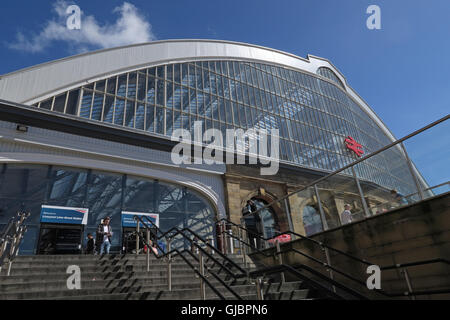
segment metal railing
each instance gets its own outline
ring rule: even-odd
[[[157,259],[167,258],[167,280],[168,290],[172,292],[172,270],[171,265],[175,255],[182,258],[185,263],[196,273],[200,280],[200,291],[201,299],[206,299],[206,284],[221,300],[226,298],[208,279],[207,273],[213,277],[229,292],[238,300],[242,300],[242,297],[233,290],[231,286],[224,281],[218,274],[205,264],[205,257],[212,261],[220,267],[219,272],[223,270],[232,278],[234,283],[237,279],[246,277],[247,273],[228,257],[216,251],[224,260],[242,272],[240,274],[230,270],[226,264],[221,262],[203,248],[195,241],[187,236],[184,232],[188,232],[193,235],[207,246],[211,246],[208,242],[193,231],[188,228],[180,229],[175,227],[163,233],[160,230],[151,220],[146,217],[147,222],[143,221],[142,217],[136,216],[134,218],[137,224],[136,229],[137,255],[139,251],[139,237],[147,247],[147,270],[149,271],[150,258],[149,257],[151,251]],[[178,235],[182,236],[185,239],[190,242],[191,246],[199,250],[198,258],[191,250],[184,249],[180,250],[171,248],[171,240]],[[167,248],[166,252],[162,249],[157,240],[163,238],[167,239]],[[152,238],[157,241],[150,240],[150,233],[152,229],[162,234],[159,237],[157,234]],[[186,258],[184,254],[191,256],[198,264],[197,268]],[[146,231],[146,239],[143,239],[140,231],[140,223]],[[157,254],[150,248],[156,247],[160,250],[161,254]],[[217,249],[212,247],[213,251]]]
[[[303,264],[298,263],[297,267],[308,271],[315,276],[331,285],[332,290],[336,293],[336,287],[347,293],[359,298],[366,298],[361,293],[339,283],[335,281],[333,272],[342,276],[362,289],[368,290],[366,281],[361,280],[357,277],[334,266],[331,263],[329,252],[332,251],[339,255],[344,256],[354,262],[362,264],[366,266],[377,265],[367,260],[357,257],[313,239],[294,232],[288,231],[281,233],[275,237],[269,238],[265,238],[260,235],[226,219],[221,219],[218,223],[224,226],[219,230],[228,230],[222,234],[226,240],[222,243],[228,243],[227,238],[237,240],[239,244],[239,250],[245,255],[247,255],[246,249],[247,247],[261,255],[267,258],[272,257],[277,257],[279,265],[285,265],[282,259],[282,255],[288,253],[293,253],[298,254],[322,268],[330,275],[326,279],[322,271],[319,275],[317,270]],[[372,290],[383,297],[390,298],[409,296],[414,299],[416,296],[425,295],[446,294],[450,294],[450,288],[439,290],[427,290],[417,291],[413,290],[411,283],[411,279],[408,272],[408,267],[414,267],[435,264],[442,264],[450,266],[450,261],[442,258],[438,258],[401,264],[396,264],[385,266],[380,266],[380,270],[396,270],[403,274],[407,290],[402,292],[389,293],[381,289],[376,289]],[[281,251],[280,242],[275,238],[286,234],[297,237],[318,246],[324,255],[324,261],[291,247]],[[274,240],[276,250],[274,254],[265,249],[269,246],[264,246],[263,250],[253,245],[248,236],[250,234],[265,242]],[[230,226],[241,230],[234,233],[239,235],[235,236]],[[268,270],[267,264],[263,266]],[[285,275],[282,274],[282,280]]]
[[[25,220],[30,216],[30,213],[21,212],[19,211],[16,215],[12,217],[2,233],[0,240],[0,274],[5,264],[8,264],[7,275],[8,276],[10,275],[12,264],[19,251],[19,247],[22,240],[27,229],[26,225],[24,225]]]

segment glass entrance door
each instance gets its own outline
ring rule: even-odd
[[[82,253],[82,244],[83,226],[67,225],[41,224],[37,252],[44,255],[55,254],[78,254]]]

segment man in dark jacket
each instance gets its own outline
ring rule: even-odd
[[[88,233],[87,237],[88,239],[86,247],[86,249],[85,253],[88,254],[94,254],[95,252],[95,242],[92,234],[90,233]]]
[[[101,254],[105,254],[103,253],[109,254],[110,249],[111,245],[112,229],[110,225],[110,217],[104,217],[102,224],[101,222],[97,228],[96,235],[96,242],[98,246],[98,250]]]

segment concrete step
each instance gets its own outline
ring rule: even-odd
[[[82,277],[81,284],[81,288],[86,289],[103,288],[112,289],[118,287],[143,286],[153,286],[151,285],[167,287],[167,280],[166,276],[160,276],[151,274],[146,277],[125,277],[121,279],[106,279],[95,277]],[[8,279],[4,282],[0,282],[0,294],[27,292],[47,290],[67,290],[67,278],[53,279],[55,278],[44,280],[34,279],[24,282],[20,282],[14,279]],[[198,283],[200,278],[196,278],[192,273],[188,275],[173,274],[172,279],[172,284],[173,286],[186,283]],[[235,282],[242,284],[246,282],[246,279],[240,279]],[[211,276],[207,277],[212,281],[216,280]]]
[[[43,299],[61,297],[69,297],[89,295],[106,295],[122,293],[158,292],[165,292],[167,289],[167,284],[161,285],[152,285],[148,286],[144,285],[132,286],[125,286],[110,288],[82,288],[79,290],[68,290],[67,287],[63,290],[59,289],[51,290],[46,290],[19,292],[13,292],[0,294],[0,300],[23,299]],[[199,289],[199,281],[197,282],[189,281],[189,282],[177,285],[173,287],[173,291],[191,290],[190,295],[194,295],[198,293]],[[218,287],[219,283],[210,281],[215,284],[214,285]],[[241,288],[241,290],[245,290],[245,285]]]
[[[0,295],[0,300],[7,299],[28,299],[49,298],[63,296],[102,294],[123,293],[148,292],[167,290],[167,284],[166,279],[150,278],[144,280],[141,278],[132,279],[117,281],[94,280],[82,281],[80,290],[68,290],[65,281],[60,281],[41,283],[37,282],[33,284],[20,284],[2,285],[3,289]],[[199,288],[200,279],[193,277],[174,277],[172,284],[173,289]],[[265,288],[269,292],[276,292],[279,290],[286,290],[290,291],[300,288],[301,282],[284,283],[280,288],[272,285]],[[255,288],[254,284],[245,284],[245,279],[242,279],[232,286],[242,290],[247,286]],[[215,278],[208,279],[212,285],[216,286],[225,292],[227,291]],[[206,289],[210,290],[208,285]]]
[[[147,272],[147,255],[140,255],[128,254],[126,255],[57,255],[23,256],[17,257],[13,264],[10,277],[0,275],[0,300],[9,299],[104,299],[200,299],[199,278],[180,256],[172,262],[172,285],[173,291],[167,292],[167,260],[150,257],[150,272]],[[308,299],[309,290],[301,288],[301,282],[292,282],[279,285],[264,285],[265,294],[267,299]],[[254,284],[248,284],[245,277],[233,282],[233,288],[242,298],[256,299],[256,289]],[[68,265],[79,265],[81,270],[81,290],[68,290],[66,282],[69,276],[66,272]],[[206,264],[228,284],[235,279],[210,260]],[[211,275],[207,277],[221,293],[232,299],[237,299]],[[229,255],[230,259],[243,268],[242,255]],[[217,295],[206,285],[208,299],[218,299]],[[191,263],[197,267],[198,262],[192,257],[186,256]],[[249,259],[246,267],[255,267]],[[238,272],[236,268],[230,266],[232,271]],[[222,262],[223,258],[217,255],[217,259]]]
[[[107,254],[103,255],[85,254],[60,254],[38,255],[18,255],[15,259],[24,261],[35,260],[53,260],[51,261],[60,260],[68,260],[72,259],[85,260],[103,260],[122,259],[126,258],[135,259],[146,259],[146,254],[137,254],[129,253],[127,254]],[[234,255],[228,255],[226,256],[232,259],[241,259],[242,261],[242,256],[233,254]],[[218,254],[213,254],[214,257],[220,258],[224,259]],[[157,259],[154,255],[150,253],[150,257],[153,259]],[[185,255],[188,257],[188,254]]]
[[[96,272],[106,273],[115,272],[129,272],[136,271],[134,272],[147,271],[147,265],[144,263],[140,264],[125,264],[109,266],[110,265],[84,264],[71,264],[79,266],[82,273],[85,272],[91,273]],[[70,264],[59,264],[51,265],[45,264],[47,265],[36,265],[32,267],[28,267],[19,265],[13,265],[11,269],[10,275],[24,275],[45,274],[49,273],[54,274],[66,274],[67,269]],[[150,272],[165,272],[167,269],[167,264],[150,264],[149,267]],[[172,263],[172,270],[185,270],[183,269],[193,270],[190,266],[182,262]],[[208,262],[207,267],[213,270],[219,270],[221,266],[217,265],[214,266]],[[238,273],[237,268],[229,268],[230,272]],[[6,270],[1,274],[6,276]],[[195,263],[193,266],[196,268],[198,267]],[[223,272],[226,273],[226,272],[223,268]]]
[[[63,296],[47,297],[40,297],[36,299],[54,299],[99,300],[196,300],[200,299],[200,293],[199,286],[197,283],[196,286],[192,288],[178,289],[170,292],[166,290],[157,291],[153,290],[147,290],[143,287],[139,292],[127,292],[95,293],[91,292],[87,294],[81,290],[76,290],[79,294],[67,294]],[[256,290],[255,285],[237,285],[232,287],[235,292],[242,297],[247,297],[256,300]],[[218,291],[226,297],[233,300],[238,299],[225,288],[220,286],[217,286]],[[220,299],[207,285],[206,289],[207,299]],[[286,288],[284,290],[291,288],[294,290],[298,290],[299,284],[297,283],[286,284]],[[304,290],[304,296],[307,296],[307,290]]]
[[[274,292],[266,293],[264,296],[264,300],[303,300],[308,299],[308,296],[310,292],[308,289],[300,289],[298,290],[286,291]]]
[[[94,295],[80,296],[65,298],[56,298],[51,300],[200,300],[200,297],[196,296],[194,297],[187,294],[177,292],[172,294],[168,296],[168,295],[162,292],[154,293],[156,292],[145,292],[141,293],[116,294],[106,295]],[[257,294],[249,294],[247,295],[240,295],[243,300],[257,300]],[[216,295],[207,294],[206,300],[220,300],[220,298]],[[236,296],[230,295],[224,295],[226,300],[237,300]]]
[[[76,256],[68,259],[59,259],[55,260],[39,259],[31,260],[15,259],[12,265],[12,270],[43,268],[56,268],[65,269],[70,265],[77,265],[81,268],[86,267],[91,267],[95,266],[100,267],[133,266],[147,266],[147,262],[146,258],[134,257],[128,257],[120,259],[110,259],[106,260],[92,259],[76,259]],[[152,268],[158,266],[164,269],[167,265],[167,259],[156,259],[154,258],[149,260],[150,265]],[[186,266],[186,261],[180,257],[174,257],[172,260],[172,267],[181,266]],[[212,260],[206,259],[205,264],[209,266],[219,265]],[[236,266],[226,262],[227,267],[231,270],[239,271]],[[198,261],[197,261],[191,257],[187,260],[194,266],[198,265]],[[234,263],[243,269],[244,265],[238,260]],[[5,274],[6,270],[5,267],[1,274]],[[219,259],[219,263],[223,263],[223,261]]]
[[[81,272],[81,279],[101,279],[108,280],[117,279],[140,278],[156,277],[167,278],[167,268],[162,268],[150,269],[149,273],[145,267],[141,268],[137,267],[133,269],[113,269],[97,268],[80,268]],[[0,284],[20,283],[35,282],[38,278],[41,283],[48,281],[59,280],[66,281],[70,275],[66,273],[66,268],[58,269],[42,268],[30,270],[25,269],[17,270],[11,270],[11,276],[0,276]],[[188,266],[178,266],[172,269],[172,276],[194,276],[196,275],[195,271]],[[231,276],[223,270],[221,270],[217,267],[207,269],[224,279],[231,278]]]
[[[52,262],[50,263],[59,262],[68,262],[77,261],[80,263],[83,261],[115,261],[115,262],[123,260],[134,261],[146,261],[147,258],[145,254],[141,254],[137,255],[133,254],[125,254],[121,255],[117,254],[112,254],[110,255],[102,255],[104,256],[96,255],[39,255],[17,256],[14,261],[20,263],[31,262],[35,263],[36,262]],[[236,263],[243,263],[242,257],[238,255],[227,255],[228,258]],[[164,261],[167,257],[158,257],[158,258],[151,254],[149,259],[152,261]],[[212,256],[219,261],[224,261],[224,258],[216,254]],[[190,261],[194,261],[193,257],[187,254],[183,255]],[[183,260],[182,258],[177,255],[173,255],[173,258]],[[249,263],[252,261],[248,258],[247,261]],[[207,260],[210,258],[206,257],[204,258]]]
[[[71,265],[77,265],[82,269],[89,270],[94,268],[98,269],[113,270],[125,269],[127,270],[143,268],[147,268],[147,262],[137,262],[123,261],[119,263],[99,263],[94,261],[82,262],[73,261],[69,263],[36,263],[32,264],[24,263],[13,263],[11,267],[11,272],[20,272],[23,270],[35,271],[46,270],[54,270],[55,272],[64,271]],[[154,270],[167,268],[168,263],[167,261],[155,262],[150,261],[149,266],[150,269]],[[185,261],[178,259],[171,262],[172,268],[179,268],[188,267]],[[209,267],[219,268],[219,264],[207,260],[204,264]],[[235,266],[227,266],[227,269],[234,272],[240,272]],[[198,262],[191,262],[192,266],[198,267]],[[6,269],[5,267],[1,274],[6,274],[7,267]],[[240,268],[244,269],[243,266]]]

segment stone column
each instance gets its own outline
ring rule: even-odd
[[[240,182],[229,178],[225,178],[225,190],[227,198],[227,215],[228,219],[234,223],[239,224],[242,222],[240,220],[242,216],[241,200],[240,193],[241,192],[240,187]]]
[[[294,194],[288,198],[289,205],[291,210],[291,215],[294,231],[295,232],[302,235],[306,236],[306,233],[303,222],[303,209],[307,201],[307,198],[302,196],[298,194]],[[288,189],[289,194],[290,192],[294,191],[293,187]]]

